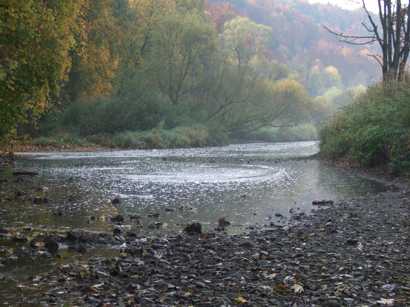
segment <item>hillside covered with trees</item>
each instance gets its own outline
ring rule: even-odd
[[[321,22],[342,30],[350,29],[362,16],[359,12],[350,14],[333,6],[311,5],[303,1],[278,1],[126,0],[106,0],[98,1],[78,0],[41,2],[31,1],[7,1],[1,5],[1,34],[0,87],[1,95],[0,132],[2,139],[35,137],[39,145],[66,143],[97,143],[105,146],[142,147],[199,146],[226,142],[230,139],[244,138],[274,140],[316,138],[316,125],[360,92],[376,77],[375,68],[366,56],[366,49],[349,47],[336,42],[322,27]]]
[[[360,10],[348,12],[336,6],[328,5],[313,5],[304,0],[245,0],[241,1],[231,0],[209,0],[209,10],[213,19],[219,27],[223,27],[224,22],[236,15],[245,16],[258,23],[268,26],[272,29],[269,50],[270,56],[279,62],[287,64],[291,69],[296,71],[302,81],[310,90],[312,95],[322,92],[330,86],[326,78],[320,75],[327,66],[334,66],[337,70],[344,87],[351,87],[360,84],[366,85],[379,81],[380,74],[372,59],[368,57],[373,48],[368,45],[363,46],[347,45],[334,39],[324,27],[325,26],[341,32],[361,34],[365,32],[360,24],[365,18],[364,13]]]

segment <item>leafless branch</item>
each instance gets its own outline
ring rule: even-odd
[[[324,24],[324,29],[333,35],[337,37],[340,42],[346,43],[354,45],[368,45],[373,43],[377,41],[377,39],[375,35],[368,36],[352,35],[346,34],[342,32],[338,32],[332,29],[325,25]]]
[[[381,56],[376,54],[368,54],[366,55],[372,58],[382,67],[383,67],[383,60]]]

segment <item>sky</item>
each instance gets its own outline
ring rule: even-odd
[[[309,0],[309,2],[314,3],[320,3],[336,5],[346,9],[355,9],[360,8],[362,7],[361,0]],[[366,0],[366,4],[368,8],[374,11],[377,11],[377,0]]]

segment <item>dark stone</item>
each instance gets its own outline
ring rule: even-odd
[[[80,244],[74,244],[76,245],[69,246],[69,249],[76,252],[83,254],[87,252],[87,250],[85,246],[86,245]]]
[[[67,232],[65,240],[72,243],[78,241],[80,236],[79,235],[78,233],[72,231],[68,231],[70,232]]]
[[[184,229],[184,231],[189,235],[198,235],[202,234],[202,225],[199,223],[191,223],[193,224],[187,225]]]
[[[54,215],[60,217],[64,216],[63,215],[63,211],[61,210],[56,210],[58,211],[54,212]]]
[[[113,230],[113,235],[116,236],[121,235],[123,231],[122,230],[121,228],[117,227],[116,226]]]
[[[36,197],[34,198],[33,199],[33,204],[38,204],[36,205],[45,204],[49,203],[49,202],[48,198],[44,197]]]
[[[28,171],[14,171],[13,174],[13,176],[28,176],[33,177],[39,175],[39,173],[38,172]]]
[[[57,253],[59,249],[59,245],[57,241],[54,238],[50,237],[46,237],[44,241],[45,244],[45,248],[49,253],[53,255],[57,254]]]
[[[223,217],[219,219],[218,222],[218,227],[223,228],[224,228],[231,225],[231,222],[227,221],[225,217]]]
[[[20,191],[16,191],[15,193],[15,197],[18,198],[22,197],[23,195],[24,197],[24,193]]]
[[[119,197],[115,197],[117,198],[112,199],[111,203],[114,205],[117,205],[121,203],[121,201]]]
[[[28,241],[27,237],[17,236],[12,238],[13,242],[20,243],[26,243]]]
[[[138,235],[134,232],[130,231],[131,232],[127,232],[126,235],[127,238],[136,238],[137,236]]]
[[[151,213],[153,214],[149,214],[148,217],[153,218],[159,218],[160,216],[160,214],[158,213]]]
[[[322,305],[324,307],[338,307],[342,306],[338,300],[334,299],[328,299],[330,300],[325,300]]]
[[[349,239],[346,241],[346,245],[354,246],[358,245],[359,241],[356,239]]]
[[[239,244],[239,246],[243,248],[250,249],[255,247],[255,246],[252,242],[248,241],[246,241]]]
[[[312,205],[319,206],[329,206],[334,205],[334,201],[330,200],[317,200],[312,202]]]
[[[111,218],[111,222],[116,223],[123,223],[125,219],[124,218],[122,215],[118,215],[116,216],[115,216]]]
[[[151,229],[160,229],[162,227],[163,223],[159,222],[154,222],[156,223],[152,223],[148,225],[148,228]]]

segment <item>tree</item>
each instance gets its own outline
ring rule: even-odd
[[[272,28],[256,23],[245,17],[237,17],[225,23],[223,35],[223,44],[228,54],[238,66],[247,65],[254,55],[263,53],[265,51],[271,37]]]
[[[389,83],[393,81],[403,81],[405,76],[406,67],[410,51],[410,7],[409,3],[405,4],[400,0],[378,0],[378,17],[371,13],[366,6],[366,1],[362,0],[363,8],[367,16],[367,22],[363,22],[362,25],[368,33],[367,35],[350,35],[345,33],[337,32],[325,26],[328,31],[337,36],[343,42],[356,45],[365,45],[377,43],[381,49],[382,55],[370,54],[380,65],[382,70],[384,83]]]
[[[132,29],[130,22],[127,18],[133,11],[129,9],[127,0],[101,0],[97,1],[91,1],[82,14],[81,22],[84,30],[76,33],[76,48],[71,52],[72,66],[70,73],[69,80],[65,87],[65,91],[70,102],[81,100],[93,100],[98,97],[107,96],[111,94],[113,90],[113,81],[118,71],[124,50],[125,42],[130,41],[130,33]]]
[[[79,31],[77,22],[85,1],[81,0],[61,0],[47,1],[27,0],[23,1],[9,0],[0,3],[0,138],[16,130],[18,125],[30,119],[35,119],[48,107],[49,103],[57,100],[62,83],[67,77],[71,65],[70,52],[74,46],[74,33]]]
[[[177,11],[162,17],[153,30],[147,68],[161,92],[168,97],[172,104],[176,106],[181,102],[181,98],[186,95],[195,87],[195,83],[203,68],[206,62],[206,58],[211,56],[216,46],[216,34],[214,30],[207,20],[201,14],[195,10],[183,12]]]

